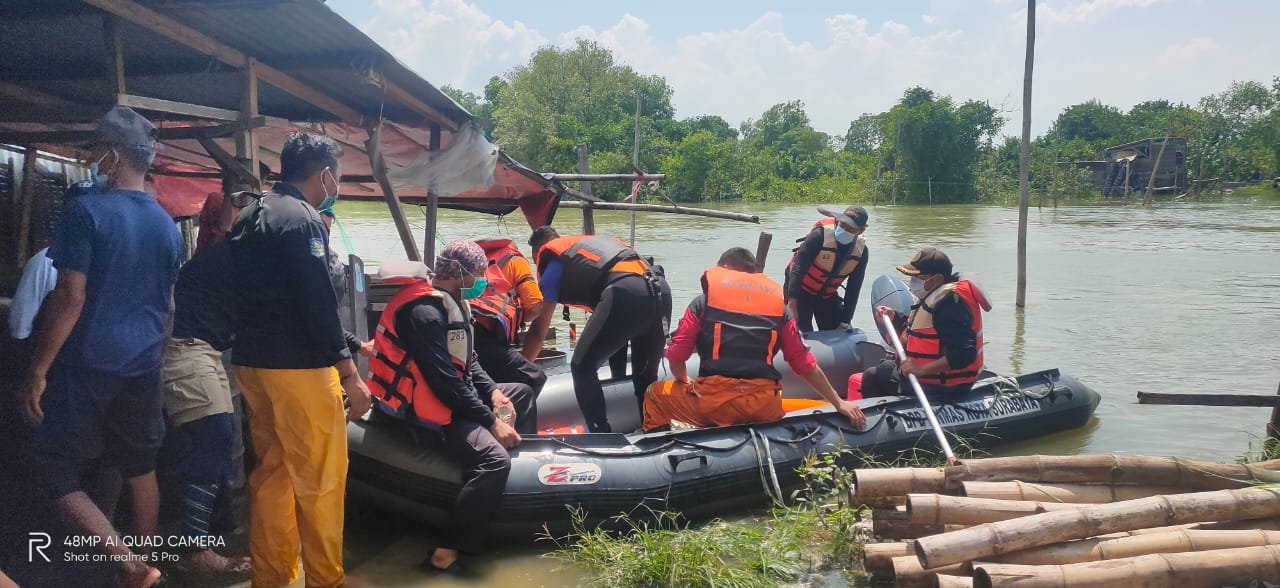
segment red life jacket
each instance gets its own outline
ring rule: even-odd
[[[782,288],[775,282],[762,274],[741,272],[718,266],[705,271],[701,280],[706,299],[706,310],[703,315],[696,347],[700,357],[699,376],[718,375],[733,378],[763,378],[781,380],[781,376],[773,365],[773,358],[778,349],[781,328],[784,322],[785,306]]]
[[[485,273],[488,284],[480,298],[468,301],[473,311],[480,315],[489,317],[499,322],[508,343],[514,342],[518,331],[524,320],[524,310],[520,303],[517,288],[525,282],[534,280],[531,276],[527,276],[518,283],[512,283],[506,270],[506,265],[511,259],[524,257],[509,238],[494,238],[475,241],[484,249],[489,264]]]
[[[865,240],[861,234],[857,236],[854,243],[842,255],[838,255],[839,244],[835,239],[836,220],[832,218],[824,218],[814,224],[813,229],[821,228],[824,234],[822,248],[811,265],[807,268],[800,285],[803,292],[824,299],[828,299],[836,295],[839,287],[856,269],[860,263],[865,251]],[[789,274],[795,263],[795,254],[788,265],[787,271]]]
[[[430,295],[440,300],[448,314],[448,347],[454,367],[461,378],[466,378],[473,347],[469,313],[464,306],[458,305],[448,293],[434,290],[426,280],[407,278],[396,278],[388,281],[405,284],[390,300],[381,314],[374,338],[375,355],[369,362],[370,377],[367,383],[372,395],[397,416],[437,430],[451,422],[451,410],[441,402],[428,385],[420,370],[401,342],[395,328],[395,315],[405,304]]]
[[[964,366],[954,366],[945,372],[917,377],[921,384],[948,386],[971,384],[976,380],[984,365],[982,321],[982,311],[989,306],[976,287],[966,279],[943,285],[918,303],[909,316],[904,349],[906,355],[919,363],[924,363],[944,357],[946,351],[933,324],[933,312],[939,302],[954,293],[967,305],[972,316],[972,328],[975,334],[977,353],[972,363]]]
[[[568,305],[579,305],[591,308],[595,307],[615,265],[628,260],[640,261],[639,266],[645,266],[637,252],[618,239],[602,235],[581,235],[556,238],[544,244],[535,255],[539,274],[543,274],[552,260],[559,259],[564,268],[559,283],[559,302]],[[618,271],[644,276],[644,272],[633,268],[633,264],[628,264],[628,269]]]

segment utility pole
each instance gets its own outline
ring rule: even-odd
[[[1026,34],[1026,47],[1024,73],[1022,116],[1022,128],[1019,169],[1019,217],[1017,251],[1017,280],[1016,307],[1025,307],[1026,294],[1027,236],[1029,196],[1029,178],[1031,127],[1032,86],[1033,72],[1035,32],[1035,0],[1028,0]]]

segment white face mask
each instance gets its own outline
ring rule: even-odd
[[[912,277],[908,285],[910,292],[918,299],[923,299],[927,293],[925,284],[925,280],[923,280],[918,277]]]

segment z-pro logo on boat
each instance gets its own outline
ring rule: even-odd
[[[568,464],[547,464],[540,467],[538,471],[538,480],[544,485],[587,485],[596,483],[602,478],[602,470],[598,465],[589,463],[570,463]]]

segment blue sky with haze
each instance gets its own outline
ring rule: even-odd
[[[542,45],[571,46],[577,38],[593,39],[612,49],[616,59],[644,74],[662,75],[674,89],[673,101],[679,118],[716,113],[735,125],[784,100],[802,99],[817,130],[840,135],[857,115],[887,110],[909,86],[922,85],[959,100],[983,99],[1007,111],[1006,133],[1015,134],[1019,115],[1024,42],[1025,3],[1014,0],[827,2],[653,0],[648,2],[488,0],[330,0],[327,4],[437,86],[448,84],[480,94],[489,77],[526,62],[531,52]],[[1033,116],[1036,133],[1044,131],[1063,107],[1093,98],[1124,108],[1152,97],[1194,103],[1199,97],[1225,89],[1235,79],[1268,82],[1280,72],[1280,37],[1273,30],[1280,18],[1280,2],[1263,0],[1051,0],[1039,2]]]

